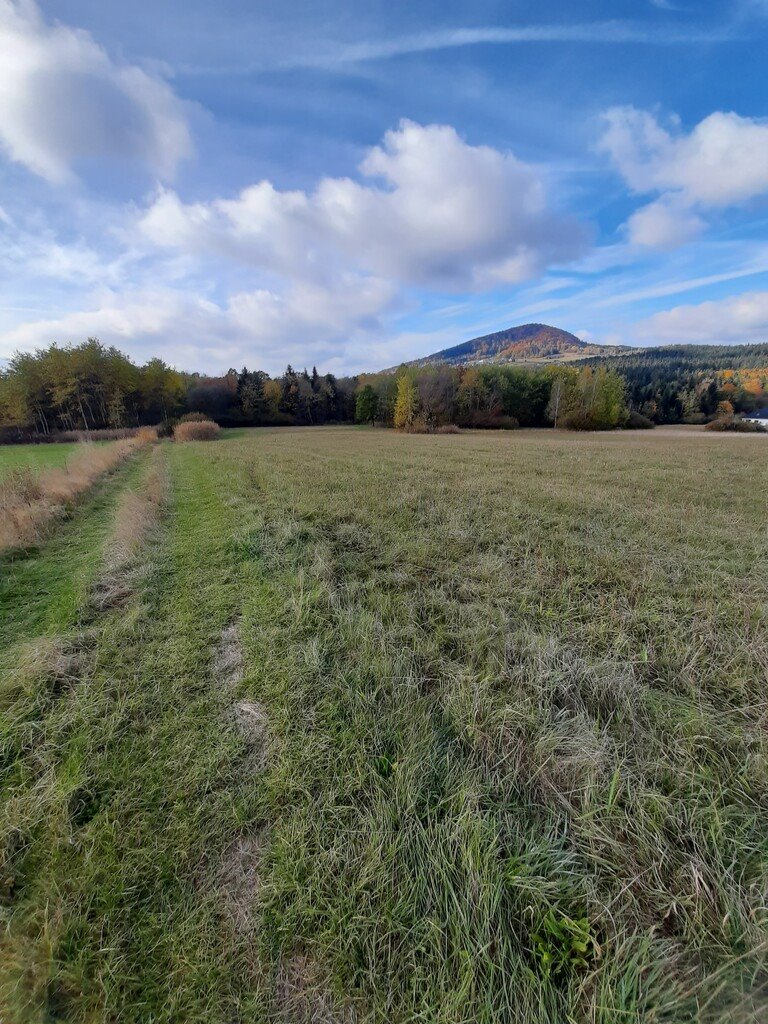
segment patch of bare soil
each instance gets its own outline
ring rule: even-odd
[[[278,973],[275,995],[278,1020],[291,1024],[354,1024],[359,1019],[355,1007],[348,1003],[340,1003],[322,984],[315,966],[306,955],[297,953],[282,961]]]
[[[222,631],[221,637],[215,653],[212,667],[214,675],[219,682],[226,686],[235,686],[242,681],[243,675],[244,652],[240,634],[240,626],[239,622],[233,622]]]
[[[260,887],[261,867],[266,838],[261,831],[238,837],[225,851],[222,858],[217,879],[217,890],[221,903],[222,910],[239,932],[247,932],[253,929],[256,917],[256,906]]]
[[[269,740],[268,718],[265,707],[258,702],[242,700],[236,703],[233,708],[233,712],[237,728],[247,745],[255,767],[260,768],[266,763]]]

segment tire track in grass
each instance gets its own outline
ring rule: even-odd
[[[113,515],[124,491],[138,478],[147,457],[143,451],[129,463],[123,465],[107,480],[101,483],[45,546],[21,554],[0,557],[0,765],[9,778],[14,776],[16,760],[40,745],[45,734],[46,718],[53,704],[82,677],[91,659],[96,636],[86,623],[88,596],[101,564],[103,546],[110,531]]]
[[[283,787],[279,780],[283,771],[280,743],[261,682],[259,659],[265,624],[275,612],[270,609],[275,583],[253,538],[267,529],[262,508],[252,500],[252,482],[246,475],[239,478],[235,488],[231,479],[222,507],[231,531],[228,549],[233,577],[229,598],[230,613],[209,654],[209,672],[213,689],[220,694],[225,731],[235,730],[241,744],[232,763],[238,780],[229,788],[233,797],[245,802],[240,827],[203,862],[200,885],[209,885],[230,940],[236,963],[243,963],[243,976],[233,978],[236,994],[235,1021],[278,1020],[299,1024],[349,1024],[358,1019],[354,1007],[333,994],[319,965],[305,949],[274,949],[274,922],[265,921],[261,895],[271,868],[274,817]]]
[[[73,761],[67,758],[68,725],[95,665],[106,606],[87,600],[99,591],[98,561],[111,576],[121,575],[127,581],[138,568],[142,552],[159,517],[163,493],[157,450],[153,451],[148,471],[144,456],[124,473],[120,490],[95,498],[92,517],[83,509],[81,534],[56,540],[53,552],[43,551],[28,567],[39,572],[69,539],[68,565],[82,559],[83,582],[90,577],[89,585],[78,590],[77,616],[67,635],[42,636],[31,642],[17,641],[10,650],[10,657],[22,647],[22,657],[17,659],[14,686],[4,688],[3,697],[11,703],[12,715],[6,719],[3,737],[6,797],[2,807],[3,843],[0,849],[0,899],[6,931],[0,943],[3,965],[0,971],[0,997],[21,1022],[40,1012],[53,1020],[65,1015],[69,1001],[67,986],[60,982],[55,964],[55,945],[64,920],[56,911],[57,896],[49,893],[45,928],[41,932],[29,905],[40,877],[48,875],[62,843],[77,844],[76,836],[97,813],[104,795],[89,779],[87,764],[79,763],[79,772],[72,776]],[[65,580],[52,573],[53,582],[63,586]]]
[[[48,748],[56,754],[60,809],[52,842],[35,839],[35,889],[26,900],[27,923],[48,905],[55,917],[40,999],[61,1019],[110,1019],[198,1022],[262,1019],[265,1002],[252,942],[224,928],[215,883],[221,853],[237,836],[257,830],[268,819],[256,772],[244,770],[250,748],[238,726],[238,714],[245,716],[250,694],[223,689],[212,676],[212,656],[224,625],[235,621],[249,572],[235,539],[241,527],[242,511],[227,504],[232,482],[213,446],[166,446],[171,482],[166,526],[132,598],[108,609],[91,608],[91,620],[101,626],[93,672],[51,724]]]

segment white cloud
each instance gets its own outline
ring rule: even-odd
[[[114,62],[88,33],[56,23],[48,25],[32,0],[0,0],[0,143],[12,159],[52,182],[69,181],[80,161],[102,157],[138,161],[163,178],[171,177],[177,163],[191,151],[190,135],[181,105],[166,82],[138,67]]]
[[[290,361],[298,365],[313,362],[346,370],[366,365],[364,353],[381,342],[383,335],[382,315],[393,306],[393,292],[384,282],[347,280],[343,295],[313,285],[299,285],[280,294],[266,289],[238,293],[220,304],[189,288],[149,287],[134,289],[103,289],[84,303],[88,308],[21,324],[5,332],[0,340],[0,358],[8,358],[17,348],[25,350],[50,344],[78,342],[92,335],[143,360],[157,354],[183,368],[220,373],[226,366],[247,364],[277,373]]]
[[[258,338],[260,344],[282,345],[288,338],[300,339],[305,348],[332,340],[349,340],[352,335],[380,330],[382,324],[381,316],[394,305],[394,291],[388,283],[372,278],[358,279],[345,277],[333,289],[306,283],[298,283],[282,293],[276,293],[267,289],[239,293],[231,297],[228,311],[234,324]]]
[[[451,127],[404,122],[385,135],[382,145],[369,150],[359,168],[366,184],[347,178],[324,178],[313,192],[281,192],[265,180],[244,190],[236,199],[185,205],[174,192],[163,192],[142,219],[141,229],[155,244],[200,253],[214,251],[242,263],[303,280],[324,280],[340,271],[369,274],[401,284],[445,289],[479,289],[519,282],[539,274],[547,265],[574,258],[581,250],[585,236],[579,224],[549,209],[542,171],[490,146],[468,146]]]
[[[675,248],[695,238],[705,227],[704,221],[684,205],[664,199],[659,199],[637,210],[627,221],[628,238],[631,244],[659,250],[667,250]]]
[[[731,343],[768,341],[768,291],[754,291],[718,300],[707,301],[698,304],[682,305],[655,314],[635,326],[636,335],[647,342]]]
[[[631,21],[614,19],[607,21],[508,25],[441,28],[404,35],[345,43],[321,38],[312,32],[309,43],[292,50],[290,40],[286,46],[271,46],[271,52],[263,52],[254,59],[241,63],[184,63],[179,66],[180,72],[197,75],[252,75],[271,69],[320,68],[327,71],[342,70],[347,73],[350,67],[372,61],[382,61],[409,55],[476,46],[510,46],[530,44],[613,45],[631,44],[659,47],[730,42],[739,37],[730,27],[686,25],[677,29],[666,22]],[[668,10],[677,9],[663,0],[656,0],[656,5]]]
[[[723,207],[743,202],[768,191],[768,121],[743,117],[731,112],[715,112],[704,119],[687,134],[680,132],[677,120],[674,133],[663,128],[652,114],[629,107],[616,107],[604,114],[606,128],[600,141],[600,148],[608,153],[630,187],[638,193],[673,192],[689,203]]]
[[[640,194],[659,194],[659,199],[636,212],[626,224],[631,242],[644,246],[662,249],[674,247],[695,237],[706,226],[699,213],[745,203],[768,193],[768,121],[742,117],[732,112],[713,112],[687,133],[680,129],[679,119],[673,118],[669,128],[662,126],[653,114],[630,107],[615,107],[604,114],[605,129],[599,142],[599,149],[607,153],[631,189]]]

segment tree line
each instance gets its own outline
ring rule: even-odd
[[[141,367],[114,347],[106,347],[94,338],[79,345],[61,346],[55,344],[34,353],[17,353],[0,373],[0,425],[6,439],[24,435],[45,438],[62,431],[116,429],[173,422],[188,412],[204,412],[224,425],[291,424],[313,424],[354,421],[355,379],[339,380],[331,374],[320,375],[317,370],[296,372],[289,365],[284,374],[275,380],[262,371],[230,370],[220,378],[178,371],[155,357]]]
[[[90,339],[79,346],[52,345],[35,353],[16,354],[0,374],[0,423],[5,439],[52,436],[61,431],[132,427],[173,422],[186,413],[203,412],[224,426],[347,423],[370,423],[413,431],[430,431],[453,425],[470,428],[499,428],[556,426],[573,429],[608,429],[654,422],[701,422],[715,417],[725,402],[738,414],[765,405],[768,398],[768,346],[744,346],[737,366],[733,348],[654,350],[630,356],[529,368],[511,365],[446,365],[401,366],[398,370],[342,378],[289,366],[279,377],[245,367],[214,378],[179,371],[155,358],[140,366],[118,350]]]
[[[626,404],[624,382],[618,375],[603,367],[576,369],[564,366],[537,368],[509,366],[452,366],[443,364],[400,368],[399,372],[359,376],[355,409],[357,421],[375,423],[411,431],[430,431],[449,425],[470,428],[502,428],[555,426],[573,429],[612,429],[627,424],[630,412]]]

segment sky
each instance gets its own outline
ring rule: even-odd
[[[635,345],[768,342],[768,0],[519,0],[387,0],[172,0],[118,4],[94,0],[0,0],[0,364],[16,351],[96,337],[143,362],[155,355],[180,368],[216,374],[243,365],[279,374],[288,362],[339,374],[380,369],[510,325],[545,322],[599,343]]]

